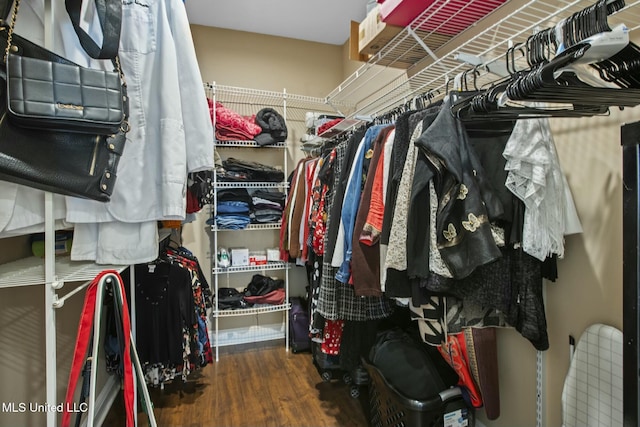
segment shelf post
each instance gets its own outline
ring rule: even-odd
[[[57,405],[57,394],[56,321],[56,310],[55,305],[57,297],[56,292],[57,284],[55,266],[55,227],[53,194],[45,191],[45,284],[44,288],[45,318],[45,342],[46,402],[51,405]],[[44,46],[53,51],[54,41],[54,26],[56,21],[53,4],[50,0],[44,0]],[[46,418],[47,427],[55,427],[57,422],[57,415],[55,411],[47,411]]]

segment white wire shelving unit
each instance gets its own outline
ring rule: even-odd
[[[504,3],[497,0],[435,0],[402,31],[375,55],[326,96],[327,103],[351,102],[356,106],[350,116],[367,115],[376,116],[408,101],[417,95],[431,92],[435,99],[441,98],[453,84],[456,77],[477,64],[481,73],[475,84],[480,88],[506,72],[506,52],[511,47],[526,42],[527,38],[541,30],[555,26],[560,20],[592,5],[594,0],[510,0]],[[640,0],[626,1],[626,7],[609,17],[610,27],[624,22],[632,33],[640,27]],[[456,34],[451,34],[450,28],[457,28],[470,8],[497,7],[491,13]],[[406,71],[373,87],[385,68],[397,67],[400,63]],[[517,58],[516,66],[523,70],[527,63],[521,58]],[[441,16],[444,10],[448,11],[445,18],[430,23],[434,17]],[[442,38],[442,31],[450,34]]]
[[[346,101],[340,101],[330,104],[323,98],[292,94],[285,91],[272,91],[220,85],[213,83],[204,83],[207,96],[213,103],[214,109],[218,102],[227,108],[243,116],[250,117],[264,108],[272,108],[284,118],[287,126],[288,136],[287,141],[261,147],[254,141],[214,141],[215,148],[223,159],[230,157],[246,155],[252,160],[263,163],[275,158],[278,164],[272,165],[283,171],[285,177],[288,177],[291,149],[299,147],[299,138],[307,132],[305,122],[307,112],[334,114],[347,114],[353,111],[354,106]],[[256,274],[284,276],[285,286],[285,300],[283,304],[265,307],[230,310],[219,310],[215,300],[212,316],[214,322],[212,342],[216,350],[216,360],[219,360],[219,347],[229,345],[270,340],[285,339],[286,350],[288,351],[289,272],[290,264],[284,261],[272,262],[262,265],[223,268],[217,267],[216,257],[221,241],[228,242],[236,232],[241,233],[279,231],[281,224],[250,224],[242,230],[230,230],[217,227],[215,223],[210,226],[211,234],[211,272],[216,296],[220,287],[220,279],[226,276],[227,286],[236,286],[241,280],[231,280],[230,275],[237,276]],[[214,194],[211,216],[215,217],[215,209],[218,191],[225,189],[261,189],[287,191],[288,182],[238,182],[219,181],[216,175],[213,182]],[[253,318],[254,324],[248,327],[222,329],[218,319],[243,316]],[[283,313],[281,326],[265,325],[261,318],[264,314]],[[263,250],[261,238],[251,239],[250,251]],[[276,149],[281,149],[281,156]]]

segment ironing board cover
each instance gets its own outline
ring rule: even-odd
[[[617,329],[603,324],[594,324],[586,329],[582,335],[575,350],[565,382],[562,396],[563,414],[563,427],[590,427],[623,426],[623,333]]]

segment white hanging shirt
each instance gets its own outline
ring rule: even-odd
[[[156,221],[160,219],[183,219],[186,211],[186,181],[188,172],[214,168],[213,129],[184,5],[181,0],[138,0],[123,3],[123,17],[120,44],[120,58],[128,89],[131,131],[127,135],[127,142],[117,170],[117,181],[110,203],[103,203],[66,196],[66,219],[74,223],[87,223],[82,227],[76,227],[71,259],[93,260],[107,264],[128,264],[153,260],[157,255]],[[53,2],[55,20],[53,51],[83,66],[111,68],[109,61],[94,61],[86,55],[70,22],[63,2]],[[23,0],[16,25],[16,32],[39,44],[44,45],[44,0]],[[82,25],[97,42],[102,41],[96,16],[88,3],[83,13]],[[0,206],[4,212],[18,212],[11,207],[19,200],[11,187],[4,190],[0,186]],[[44,211],[40,217],[35,210],[29,222],[44,222]]]
[[[213,129],[184,4],[181,0],[138,0],[134,2],[124,2],[119,55],[126,81],[130,105],[129,121],[131,128],[117,171],[117,181],[109,204],[75,198],[67,198],[67,221],[87,223],[112,221],[141,222],[165,219],[184,219],[186,211],[187,173],[214,168]]]
[[[557,157],[555,146],[547,119],[528,119],[517,121],[503,154],[507,161],[505,167],[508,173],[505,185],[515,195],[524,202],[525,208],[523,231],[523,250],[532,256],[542,261],[549,255],[556,254],[561,258],[564,253],[564,234],[581,230],[575,208]]]

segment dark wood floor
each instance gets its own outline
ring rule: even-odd
[[[166,386],[164,390],[154,389],[150,390],[158,426],[209,427],[367,427],[368,423],[365,411],[367,397],[365,388],[358,399],[350,396],[350,388],[340,381],[323,382],[311,359],[311,354],[286,352],[282,344],[276,346],[269,344],[250,348],[230,347],[221,352],[220,361],[206,367],[194,374],[186,384],[176,383]],[[120,396],[116,401],[104,425],[111,427],[122,427],[124,418]],[[146,415],[140,414],[140,426],[147,426]]]

